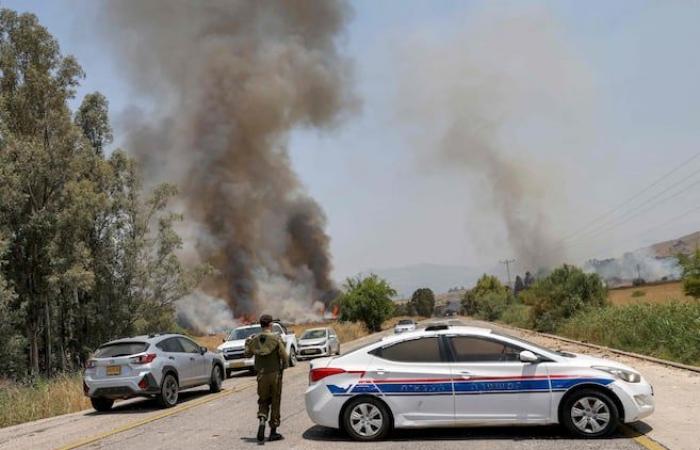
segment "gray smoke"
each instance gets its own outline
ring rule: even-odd
[[[475,228],[471,231],[476,246],[487,246],[479,252],[494,257],[515,256],[521,268],[533,271],[561,262],[564,258],[553,226],[553,219],[560,208],[559,188],[565,181],[548,165],[540,161],[551,161],[581,142],[589,131],[584,127],[591,87],[587,69],[565,43],[554,19],[545,11],[525,6],[505,10],[498,5],[489,4],[470,10],[457,32],[434,35],[415,34],[404,47],[400,64],[402,77],[399,89],[400,120],[412,125],[411,145],[417,146],[422,172],[436,171],[446,183],[455,180],[444,176],[447,170],[468,181],[465,195],[474,206],[470,220]],[[555,143],[562,135],[572,143],[559,148]],[[454,182],[455,188],[465,188]]]
[[[105,2],[106,31],[124,59],[119,64],[128,74],[142,100],[152,105],[153,112],[132,111],[125,128],[131,132],[127,146],[144,164],[148,182],[170,181],[180,185],[187,226],[199,259],[217,268],[219,275],[204,287],[208,296],[225,299],[236,317],[259,314],[263,309],[288,319],[301,312],[310,313],[312,304],[334,288],[330,275],[332,269],[325,217],[319,205],[308,196],[290,164],[287,146],[289,132],[296,127],[332,128],[354,102],[349,90],[349,62],[338,52],[337,41],[348,21],[349,9],[344,2],[323,0],[264,1],[126,0]],[[262,298],[263,293],[277,298]]]

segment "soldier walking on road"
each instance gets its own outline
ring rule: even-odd
[[[280,422],[280,405],[282,389],[282,374],[288,363],[288,357],[285,344],[281,337],[272,332],[271,326],[274,319],[269,315],[265,314],[260,317],[261,333],[247,338],[245,345],[245,357],[255,356],[255,369],[257,373],[258,411],[259,424],[257,438],[259,442],[264,441],[265,425],[269,415],[270,430],[269,441],[284,439],[282,435],[277,432]]]

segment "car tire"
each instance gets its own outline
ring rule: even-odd
[[[114,399],[100,398],[90,398],[91,403],[94,409],[99,412],[105,412],[111,410],[114,403]]]
[[[157,397],[159,405],[164,408],[169,408],[175,406],[177,403],[179,395],[179,386],[176,377],[171,373],[166,373],[161,384],[161,389],[159,394]]]
[[[341,344],[338,344],[337,349],[336,355],[340,355],[341,354],[340,345]]]
[[[296,351],[293,346],[290,348],[289,357],[289,367],[295,367],[297,364]]]
[[[562,405],[561,416],[562,423],[569,432],[580,438],[598,438],[610,435],[619,426],[619,413],[615,403],[609,395],[596,389],[583,389],[566,397]]]
[[[211,393],[217,393],[221,391],[223,380],[223,376],[221,367],[217,364],[215,364],[212,369],[209,386]]]
[[[370,441],[383,439],[387,434],[391,427],[391,416],[387,407],[383,402],[372,397],[362,397],[350,401],[348,405],[343,412],[342,423],[344,429],[353,439],[361,441]]]

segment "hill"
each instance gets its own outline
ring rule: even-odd
[[[700,231],[698,231],[678,238],[654,244],[649,247],[656,257],[669,257],[674,256],[680,253],[688,254],[691,253],[700,247]]]

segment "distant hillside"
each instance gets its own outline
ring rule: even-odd
[[[393,268],[371,269],[362,273],[374,273],[388,281],[397,290],[399,297],[408,298],[416,289],[426,287],[431,289],[437,294],[446,292],[451,288],[463,286],[467,287],[472,285],[481,274],[481,271],[465,266],[458,266],[431,264],[416,264]]]
[[[698,231],[675,239],[653,244],[650,248],[656,257],[665,257],[674,256],[680,253],[688,254],[695,251],[695,249],[700,247],[700,231]]]

